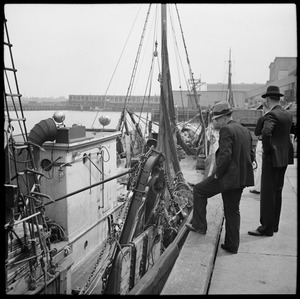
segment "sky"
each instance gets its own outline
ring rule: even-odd
[[[84,95],[125,95],[129,92],[133,95],[159,95],[158,75],[161,70],[160,48],[161,44],[160,13],[160,5],[153,3],[148,15],[149,3],[141,4],[5,4],[4,9],[15,67],[16,67],[19,90],[23,97],[66,97],[77,94]],[[269,67],[276,57],[297,57],[296,5],[292,3],[288,4],[207,4],[197,3],[187,4],[167,5],[168,51],[172,85],[173,90],[186,90],[191,71],[195,80],[201,80],[202,84],[207,83],[217,83],[228,84],[229,54],[231,52],[231,61],[232,83],[256,83],[265,84],[269,78]],[[158,56],[153,56],[156,40]],[[186,46],[186,51],[183,45],[180,24]],[[186,52],[190,63],[190,69],[187,63]],[[5,64],[7,64],[7,52],[5,52]],[[135,65],[137,56],[139,63]],[[147,14],[149,19],[145,22]]]

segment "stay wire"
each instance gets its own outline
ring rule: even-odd
[[[200,121],[203,127],[203,130],[201,135],[203,136],[204,150],[205,157],[207,154],[207,142],[205,134],[205,124],[202,113],[200,105],[198,101],[197,100],[197,94],[194,77],[193,74],[188,54],[185,40],[183,32],[182,25],[180,19],[179,14],[176,3],[175,5],[177,14],[180,27],[181,31],[182,39],[183,42],[186,55],[187,62],[189,69],[190,77],[192,81],[193,86],[191,92],[193,90],[195,103],[199,112]],[[200,149],[200,144],[199,147]]]
[[[123,132],[124,126],[125,126],[126,116],[126,110],[132,90],[134,78],[135,78],[136,74],[137,67],[143,43],[145,31],[147,26],[149,16],[151,8],[151,4],[149,4],[149,7],[146,15],[146,19],[144,25],[139,45],[134,64],[130,81],[125,99],[123,108],[119,122],[117,125],[117,130]]]
[[[122,57],[128,42],[131,35],[132,31],[134,27],[138,16],[141,8],[142,7],[142,3],[139,8],[133,23],[127,38],[125,43],[118,60],[115,68],[113,72],[112,76],[110,80],[107,88],[105,92],[104,96],[106,96],[109,88],[115,75],[117,69],[119,65],[120,61]],[[92,124],[92,128],[94,128],[94,124],[99,112],[99,111],[97,112]]]
[[[156,8],[155,18],[154,33],[153,40],[153,44],[152,55],[151,64],[147,81],[146,87],[142,105],[138,119],[139,119],[138,123],[139,125],[142,117],[142,111],[143,111],[146,99],[147,99],[148,106],[149,108],[149,104],[152,88],[153,83],[154,65],[154,59],[157,58],[157,44],[158,46],[157,39],[157,10]],[[149,113],[147,111],[146,123],[144,136],[146,136],[146,132],[147,130]],[[146,95],[148,89],[149,87],[148,96]]]
[[[149,53],[147,51],[149,48],[149,43],[150,37],[151,35],[149,34],[148,33],[146,37],[146,26],[145,28],[144,39],[145,39],[143,42],[143,49],[141,49],[141,53],[140,54],[141,58],[139,58],[140,62],[137,64],[136,69],[135,81],[132,84],[132,89],[131,94],[133,94],[135,93],[135,89],[138,84],[138,81],[140,77],[141,72],[144,72],[141,66],[145,65],[144,60],[145,62],[145,57],[147,58],[149,57]],[[152,28],[153,26],[153,24],[149,24],[148,27]],[[155,24],[155,17],[154,20],[152,18],[152,23],[154,22]],[[149,14],[148,18],[150,19],[150,16]],[[150,20],[149,21],[146,22],[150,23]],[[147,87],[144,89],[147,90]],[[150,14],[150,10],[149,8],[149,12]],[[155,33],[155,29],[154,27],[154,31]],[[129,96],[128,101],[130,98]]]
[[[180,64],[184,78],[184,80],[188,90],[189,90],[188,79],[187,81],[186,73],[185,73],[181,57],[179,50],[179,48],[176,37],[174,25],[173,20],[173,16],[169,6],[169,13],[171,26],[173,35],[172,35],[174,42],[174,50],[176,61],[177,70],[179,82],[179,85],[181,100],[183,112],[184,117],[185,115],[184,110],[185,110],[183,98],[182,89],[181,79],[179,65],[178,58],[180,62]]]

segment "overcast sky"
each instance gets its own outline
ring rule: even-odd
[[[126,95],[138,50],[149,4],[5,4],[4,9],[10,38],[20,91],[23,97],[67,97],[71,94],[104,95]],[[192,71],[195,78],[207,83],[220,83],[227,84],[229,52],[231,48],[232,72],[232,83],[265,83],[269,78],[269,67],[276,57],[297,57],[296,4],[195,4],[177,4],[178,11]],[[151,85],[151,94],[159,94],[158,74],[161,64],[160,56],[154,59],[153,70],[153,77],[150,76],[151,62],[155,42],[157,40],[159,56],[161,42],[160,33],[160,5],[152,4],[143,41],[143,45],[132,91],[132,95],[143,95],[149,92]],[[170,65],[173,89],[178,90],[180,86],[186,90],[186,81],[189,77],[175,4],[168,5],[168,37]],[[174,54],[175,44],[180,54]],[[174,43],[173,30],[176,36],[176,43]],[[152,83],[147,85],[147,80]]]

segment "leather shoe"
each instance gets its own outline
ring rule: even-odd
[[[221,248],[224,250],[233,254],[237,254],[237,251],[233,250],[229,248],[224,244],[221,244]]]
[[[260,194],[260,192],[253,189],[248,191],[251,193],[258,194]]]
[[[261,232],[257,230],[252,230],[254,231],[248,231],[248,234],[254,236],[273,236],[273,234],[268,234]]]
[[[194,228],[192,225],[193,224],[185,224],[185,225],[188,230],[202,234],[206,234],[206,231]]]

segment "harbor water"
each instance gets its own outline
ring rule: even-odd
[[[67,127],[71,127],[75,124],[84,126],[87,128],[91,128],[100,129],[104,127],[99,123],[99,118],[102,116],[108,116],[111,121],[105,128],[110,129],[116,129],[121,116],[121,112],[107,111],[83,111],[65,110],[67,111],[62,111],[65,115],[64,125]],[[27,132],[29,133],[32,128],[43,119],[51,118],[56,110],[46,110],[44,111],[23,111],[24,115]],[[134,117],[136,122],[138,122],[141,115],[140,125],[144,133],[145,129],[146,120],[151,120],[151,113],[142,112],[144,113],[137,113]],[[13,122],[14,134],[20,134],[20,128],[17,122]],[[152,127],[155,132],[159,131],[157,125],[153,124]],[[20,111],[18,111],[18,118],[22,117]],[[16,116],[12,114],[10,117],[15,118]],[[127,114],[127,120],[129,117]],[[129,128],[130,130],[135,128]]]

